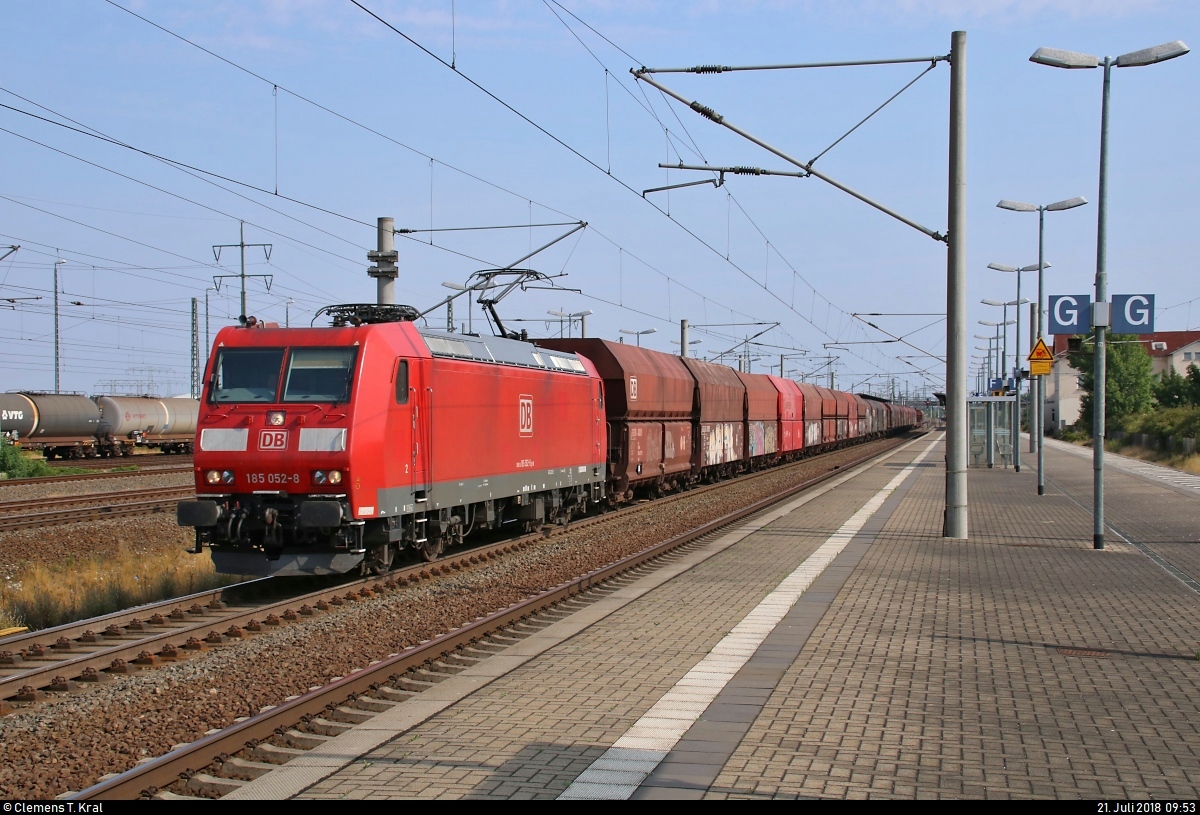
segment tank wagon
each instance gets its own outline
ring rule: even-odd
[[[332,306],[332,327],[282,329],[272,324],[221,329],[206,368],[195,453],[196,499],[178,504],[178,523],[195,529],[195,553],[209,547],[219,572],[287,575],[386,570],[403,549],[430,560],[477,530],[562,523],[598,504],[614,504],[904,430],[921,422],[918,411],[769,376],[736,372],[728,367],[597,339],[524,341],[451,334],[417,327],[412,309],[402,306]]]
[[[191,453],[193,449],[199,411],[199,401],[186,398],[167,398],[101,396],[94,398],[100,411],[99,436],[111,455],[129,455],[134,446],[155,447],[165,453]]]
[[[90,398],[81,394],[50,394],[30,392],[0,393],[0,435],[26,449],[40,450],[47,459],[129,456],[136,447],[156,448],[168,452],[191,452],[196,432],[199,401],[183,398],[100,396]]]

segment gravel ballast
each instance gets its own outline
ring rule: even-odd
[[[0,719],[0,738],[6,759],[0,767],[0,798],[49,798],[93,784],[102,774],[126,771],[140,759],[161,754],[234,721],[401,650],[727,514],[797,483],[902,443],[892,439],[834,453],[676,501],[646,504],[644,511],[569,530],[533,544],[508,557],[340,607],[257,636],[196,655],[182,662],[117,679],[77,693],[63,695]],[[157,523],[161,516],[147,516],[138,522]]]

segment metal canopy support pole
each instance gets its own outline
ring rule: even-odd
[[[1036,302],[1031,305],[1031,334],[1030,344],[1031,354],[1036,340],[1042,337],[1043,282],[1044,276],[1044,207],[1039,207],[1038,291]],[[1044,430],[1044,386],[1042,377],[1036,377],[1034,383],[1038,396],[1036,432],[1031,411],[1031,432],[1029,452],[1033,453],[1038,450]],[[1032,412],[1033,396],[1033,389],[1030,395]],[[1038,463],[1039,472],[1042,462],[1039,456]],[[1044,494],[1040,489],[1039,494]],[[1041,478],[1039,473],[1039,485]]]
[[[951,44],[948,212],[947,245],[947,311],[946,486],[943,537],[963,540],[968,537],[967,482],[968,423],[967,419],[966,260],[966,218],[965,205],[966,181],[966,31],[954,31]]]
[[[1106,326],[1096,326],[1095,331],[1095,352],[1093,408],[1094,529],[1094,549],[1105,549],[1104,532],[1104,494],[1103,475],[1106,401]],[[1096,273],[1095,278],[1095,300],[1097,308],[1106,301],[1107,291],[1106,262],[1107,156],[1109,119],[1110,78],[1112,59],[1105,57],[1104,64],[1101,131]]]
[[[680,324],[681,338],[681,348],[680,357],[688,357],[689,333],[689,324],[687,319],[681,319]]]
[[[1038,377],[1038,394],[1039,400],[1038,411],[1037,464],[1038,474],[1038,496],[1045,494],[1044,464],[1045,406],[1045,376]],[[1038,296],[1037,303],[1037,335],[1039,340],[1044,339],[1044,319],[1043,314],[1044,302],[1044,207],[1039,212]]]
[[[1014,472],[1020,472],[1021,389],[1021,382],[1020,373],[1021,367],[1020,346],[1021,274],[1019,267],[1015,274],[1017,281],[1017,289],[1016,304],[1014,308],[1016,316],[1014,342],[1014,352],[1015,390],[1016,399],[1013,410],[1013,423],[1010,436],[1014,468]]]

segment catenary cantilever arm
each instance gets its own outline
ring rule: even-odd
[[[936,240],[946,242],[946,236],[911,219],[851,188],[813,168],[811,163],[806,163],[765,142],[739,127],[725,120],[723,116],[698,102],[690,100],[648,76],[645,69],[630,69],[636,79],[643,81],[675,99],[705,117],[723,126],[819,179],[833,186]]]

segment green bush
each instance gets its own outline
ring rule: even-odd
[[[1123,424],[1125,432],[1148,434],[1163,442],[1169,437],[1182,438],[1200,438],[1200,406],[1181,406],[1161,409],[1153,412],[1127,417]]]
[[[19,449],[8,443],[0,442],[0,472],[8,478],[23,478],[36,477],[56,474],[54,470],[43,461],[26,457]]]
[[[1090,441],[1092,437],[1091,432],[1071,426],[1067,426],[1056,431],[1054,435],[1056,439],[1070,443],[1077,443]]]

